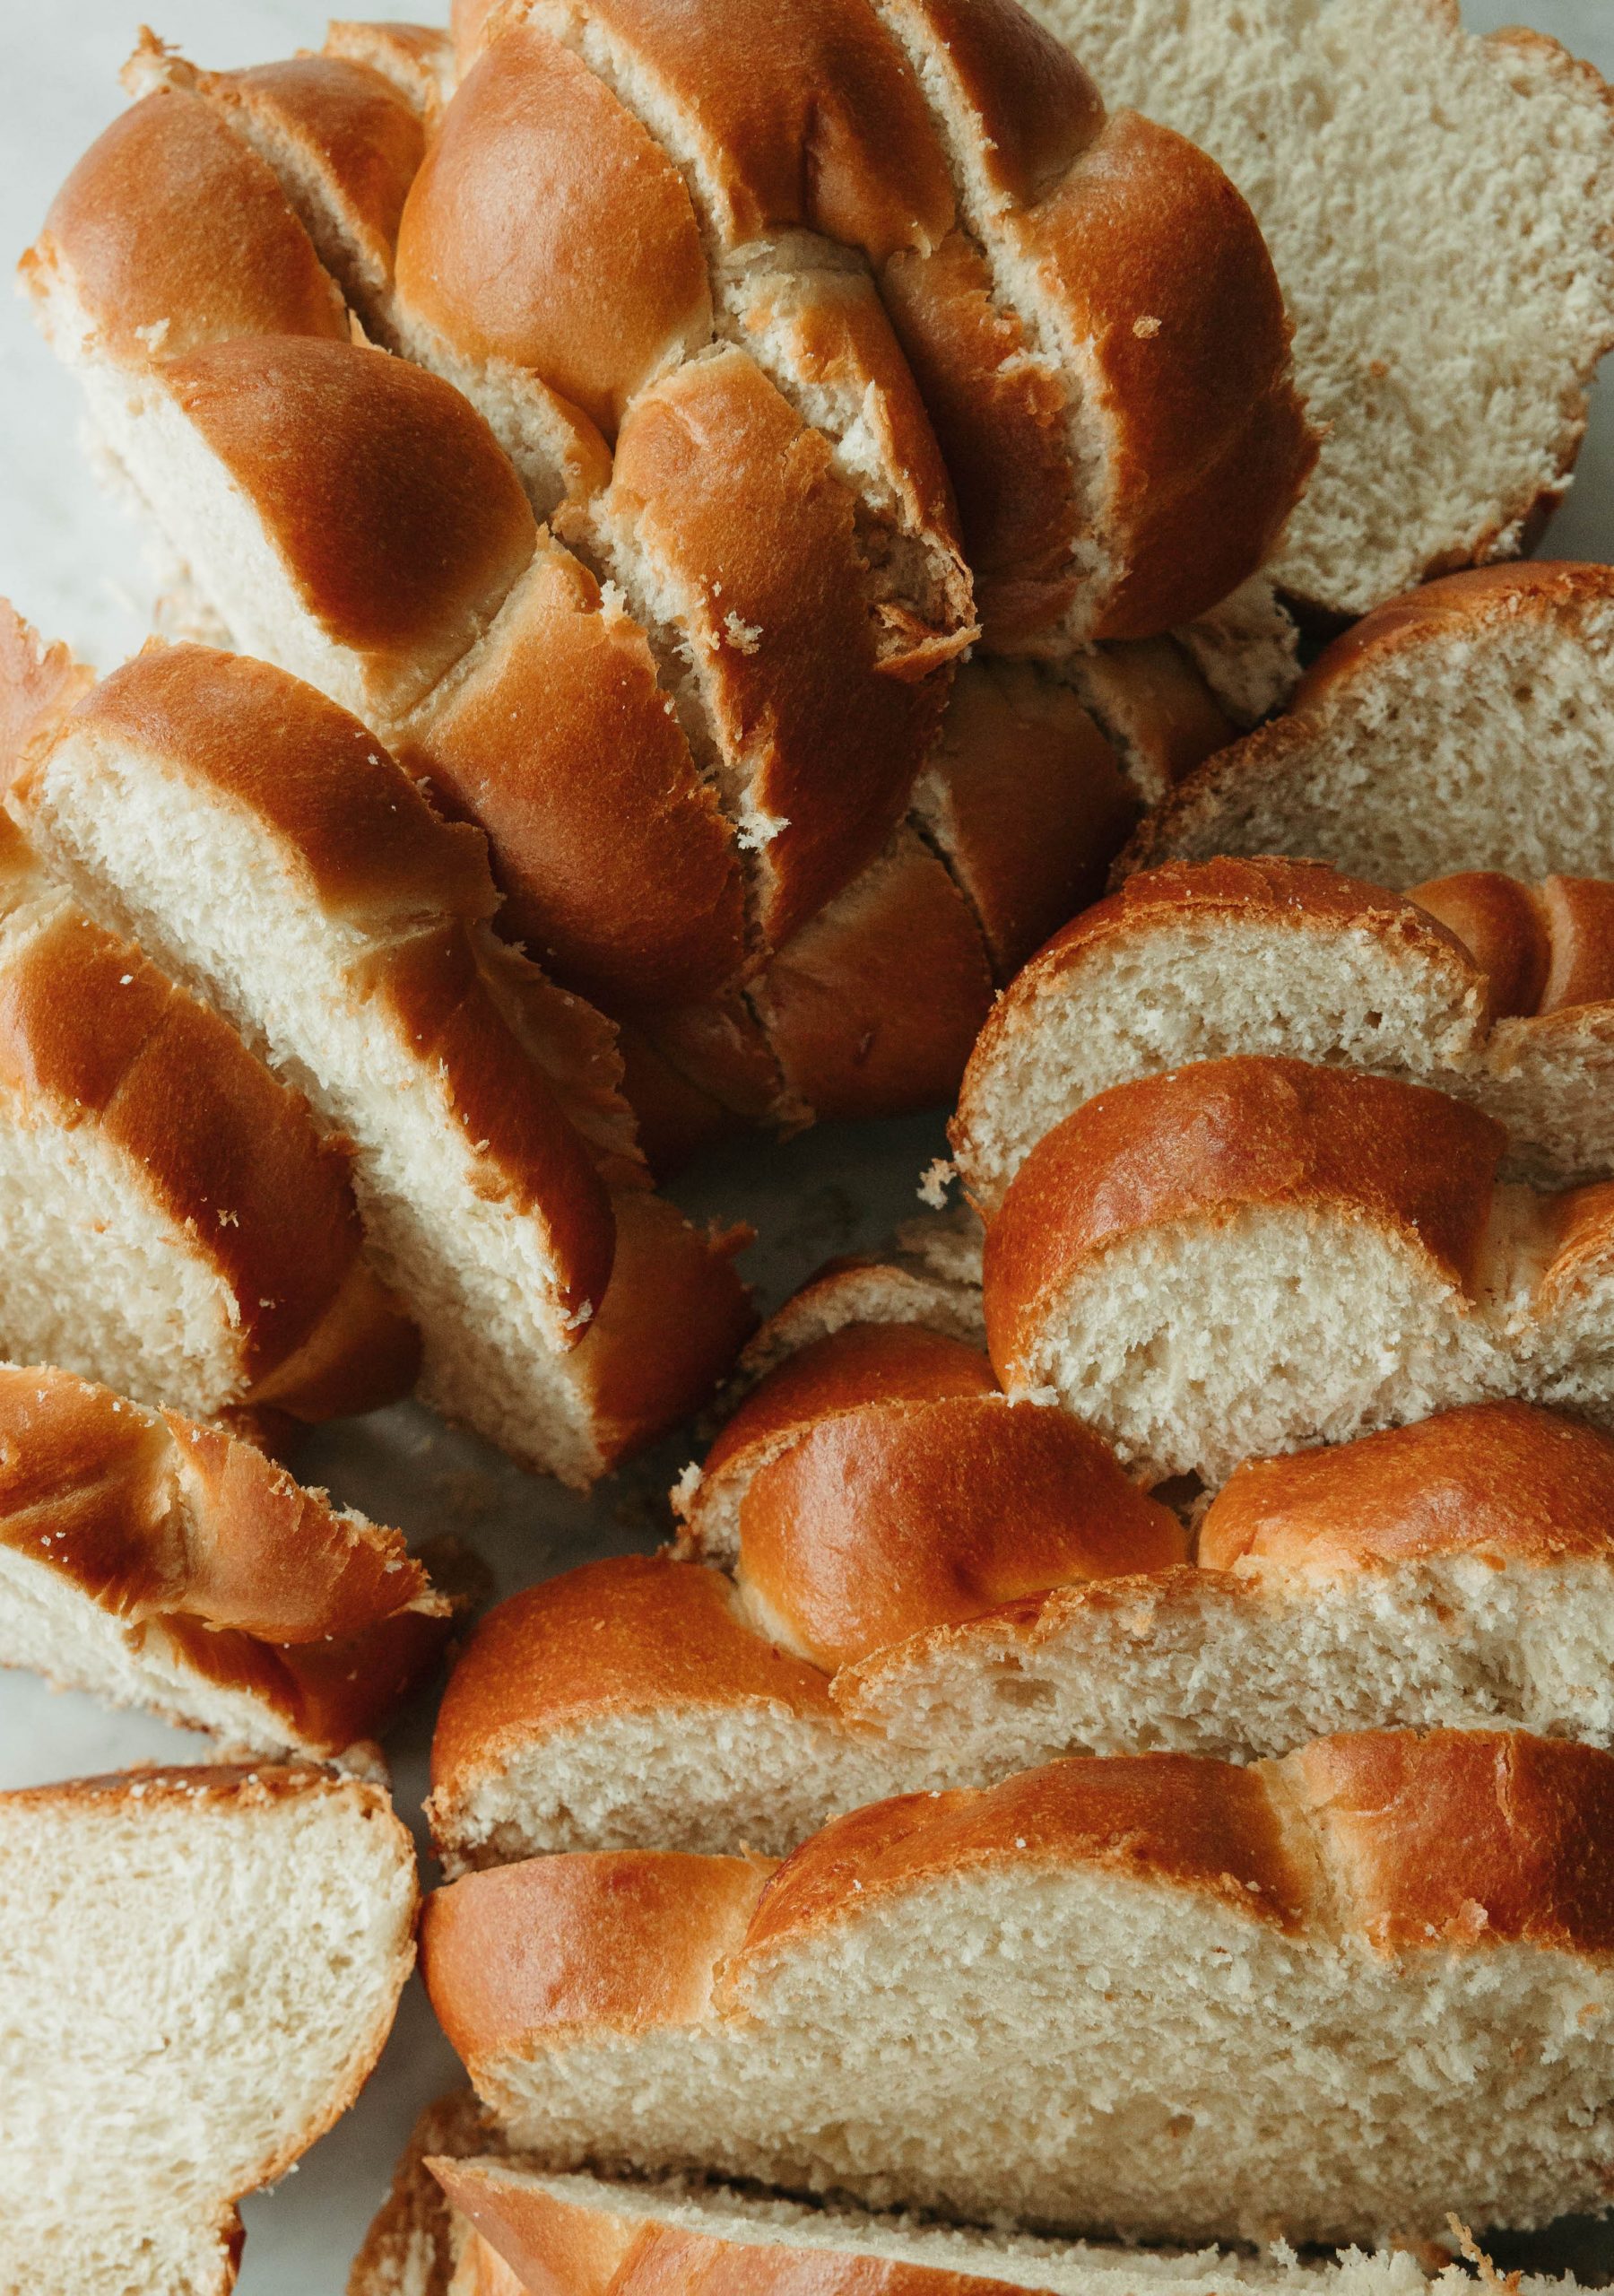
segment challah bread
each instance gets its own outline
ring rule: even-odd
[[[1464,873],[1398,896],[1314,863],[1257,858],[1170,865],[1138,875],[1057,933],[997,1003],[970,1059],[950,1139],[972,1202],[990,1219],[1033,1144],[1084,1101],[1125,1080],[1231,1054],[1280,1054],[1427,1083],[1487,1109],[1509,1133],[1505,1173],[1546,1187],[1573,1185],[1614,1172],[1614,1128],[1601,1113],[1614,1055],[1614,883],[1555,876],[1537,889],[1496,873]]]
[[[487,933],[497,902],[478,833],[443,822],[362,725],[278,669],[205,648],[153,647],[100,683],[30,754],[9,800],[55,865],[197,985],[274,1065],[306,1088],[324,1121],[353,1141],[355,1179],[377,1260],[410,1301],[424,1332],[423,1395],[524,1460],[579,1484],[701,1400],[742,1338],[750,1318],[725,1245],[696,1237],[670,1208],[646,1199],[602,1023]]]
[[[495,2157],[500,2148],[499,2135],[470,2090],[459,2089],[439,2097],[421,2112],[400,2156],[386,2196],[368,2230],[344,2283],[346,2296],[494,2296],[494,2285],[478,2277],[479,2263],[469,2262],[466,2253],[473,2239],[467,2223],[452,2210],[438,2182],[424,2165],[429,2158],[463,2159]],[[493,2266],[499,2262],[490,2248],[484,2252]]]
[[[1271,570],[1311,609],[1351,619],[1434,572],[1528,549],[1543,515],[1564,492],[1587,421],[1587,384],[1614,335],[1614,255],[1606,227],[1614,198],[1614,109],[1598,73],[1538,32],[1510,30],[1480,39],[1464,30],[1455,0],[1028,0],[1029,13],[1066,40],[1113,103],[1137,103],[1214,155],[1253,205],[1294,318],[1297,381],[1324,435],[1319,466],[1284,535]]]
[[[1124,1083],[1087,1102],[1042,1139],[1022,1164],[985,1236],[983,1300],[992,1361],[1009,1395],[1060,1400],[1104,1434],[1146,1480],[1192,1473],[1215,1483],[1243,1459],[1349,1438],[1484,1396],[1515,1396],[1609,1418],[1610,1188],[1606,1183],[1551,1196],[1495,1183],[1506,1135],[1481,1112],[1421,1086],[1280,1058],[1234,1057]]]
[[[706,2170],[958,2215],[1149,2239],[1366,2239],[1505,2221],[1522,2229],[1600,2201],[1608,2179],[1613,1754],[1523,1735],[1465,1731],[1341,1735],[1249,1768],[1170,1754],[1063,1761],[979,1792],[915,1796],[863,1808],[811,1839],[785,1864],[630,1851],[537,1859],[464,1876],[428,1900],[421,1935],[424,1976],[444,2029],[511,2143],[561,2167]]]
[[[1086,2242],[1066,2243],[865,2213],[846,2205],[809,2206],[770,2194],[697,2180],[627,2180],[561,2174],[496,2154],[472,2156],[428,2156],[427,2169],[454,2202],[444,2246],[471,2258],[456,2296],[640,2296],[667,2285],[715,2290],[743,2287],[750,2296],[784,2296],[806,2283],[824,2296],[857,2296],[872,2283],[888,2296],[1006,2296],[1015,2289],[1060,2296],[1242,2296],[1252,2291],[1329,2296],[1460,2296],[1473,2284],[1460,2266],[1421,2263],[1405,2248],[1298,2261],[1294,2256],[1149,2250]],[[1524,2275],[1517,2285],[1532,2296],[1575,2284]],[[383,2296],[379,2286],[354,2283],[349,2296]]]
[[[892,1400],[873,1326],[852,1326],[774,1375],[801,1413],[727,1513],[734,1580],[681,1561],[623,1556],[529,1587],[490,1613],[454,1670],[438,1715],[428,1813],[448,1874],[546,1851],[628,1848],[783,1854],[831,1817],[886,1794],[987,1784],[1056,1755],[1160,1748],[1248,1761],[1348,1728],[1511,1726],[1614,1745],[1614,1446],[1604,1434],[1525,1404],[1486,1402],[1328,1450],[1238,1467],[1202,1518],[1194,1568],[1176,1521],[1124,1483],[1105,1448],[1076,1426],[1063,1451],[1026,1412]],[[801,1378],[817,1354],[820,1409],[810,1415]],[[1038,1469],[1060,1469],[1054,1503]]]
[[[399,1535],[300,1485],[252,1445],[169,1413],[159,1413],[56,1369],[0,1367],[0,1665],[31,1667],[56,1683],[215,1733],[228,1745],[328,1758],[377,1735],[398,1701],[435,1664],[447,1634],[451,1609]]]
[[[631,112],[648,137],[633,179],[596,195],[600,230],[617,230],[630,190],[661,228],[641,227],[647,256],[676,225],[682,261],[653,273],[659,296],[630,296],[610,372],[617,388],[716,323],[761,346],[779,335],[778,305],[801,312],[854,249],[868,261],[919,382],[959,493],[966,543],[989,637],[1017,650],[1062,650],[1090,636],[1151,634],[1211,605],[1260,564],[1308,470],[1314,449],[1289,381],[1287,326],[1264,248],[1243,204],[1199,152],[1131,113],[1109,120],[1085,75],[998,0],[941,7],[888,0],[794,0],[787,9],[623,10],[608,0],[525,0],[466,28],[466,100],[514,26],[561,40]],[[704,274],[676,196],[680,175],[706,245]],[[430,251],[430,179],[417,192]],[[592,308],[588,350],[602,349]]]
[[[1117,867],[1122,875],[1172,857],[1194,861],[1226,854],[1286,854],[1324,860],[1368,882],[1401,890],[1459,869],[1497,870],[1532,881],[1553,874],[1614,875],[1614,807],[1607,785],[1614,576],[1602,565],[1547,562],[1453,575],[1379,609],[1329,648],[1301,682],[1291,711],[1206,761],[1145,821]]]
[[[14,1360],[57,1362],[154,1405],[169,1405],[198,1418],[267,1405],[309,1421],[373,1408],[409,1392],[420,1361],[416,1330],[366,1264],[345,1144],[319,1138],[300,1093],[267,1073],[223,1022],[46,878],[16,828],[0,824],[0,1220],[5,1275],[0,1286],[0,1350]],[[13,687],[4,713],[7,736],[32,719]],[[12,631],[4,668],[28,661],[24,633]]]
[[[233,2203],[247,2191],[281,2177],[350,2104],[380,2053],[411,1962],[415,1879],[412,1845],[378,1787],[315,1769],[150,1770],[0,1796],[5,1899],[0,2012],[8,2073],[0,2099],[0,2281],[50,2296],[223,2296],[241,2239]]]

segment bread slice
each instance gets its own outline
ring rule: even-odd
[[[579,1484],[703,1399],[751,1320],[725,1247],[695,1236],[666,1205],[629,1203],[642,1185],[599,1017],[558,992],[487,931],[497,903],[479,834],[437,819],[421,792],[360,723],[281,670],[204,648],[153,647],[101,683],[31,753],[10,799],[53,861],[108,913],[134,926],[309,1095],[324,1122],[353,1141],[355,1178],[377,1261],[409,1300],[424,1333],[423,1395],[523,1460]],[[677,1300],[683,1315],[661,1322],[654,1310]]]
[[[0,1796],[5,1900],[0,2007],[7,2075],[0,2099],[0,2284],[54,2296],[209,2296],[230,2286],[239,2235],[232,2205],[242,2194],[281,2177],[352,2100],[378,2056],[413,1958],[414,1863],[410,1841],[378,1787],[313,1768],[144,1770]]]
[[[449,1631],[450,1607],[395,1533],[301,1486],[253,1445],[169,1413],[157,1413],[54,1368],[0,1367],[0,1665],[30,1667],[56,1683],[214,1733],[225,1744],[318,1759],[337,1756],[377,1735],[397,1703],[436,1664]]]
[[[1612,1754],[1526,1735],[1466,1731],[1334,1737],[1247,1769],[1172,1754],[1063,1761],[983,1792],[915,1796],[863,1808],[811,1839],[785,1864],[633,1851],[535,1859],[462,1877],[427,1901],[421,1965],[443,2027],[512,2144],[563,2168],[701,2169],[967,2217],[1155,2239],[1375,2239],[1391,2225],[1434,2235],[1448,2219],[1527,2227],[1601,2201],[1609,2169]]]
[[[1453,0],[1029,0],[1028,13],[1067,41],[1113,104],[1136,103],[1190,137],[1226,169],[1259,218],[1295,324],[1296,378],[1325,436],[1318,468],[1287,530],[1271,570],[1308,607],[1354,618],[1434,572],[1524,550],[1566,486],[1587,421],[1587,384],[1614,335],[1614,249],[1606,229],[1614,197],[1614,106],[1599,74],[1539,33],[1514,29],[1481,39],[1466,31]],[[1497,281],[1506,280],[1506,309],[1497,309]]]
[[[1124,1463],[1148,1481],[1192,1473],[1214,1484],[1243,1459],[1349,1438],[1485,1396],[1523,1396],[1607,1420],[1614,1412],[1608,1379],[1610,1184],[1549,1196],[1495,1181],[1506,1135],[1480,1112],[1424,1087],[1280,1058],[1234,1057],[1121,1084],[1077,1109],[1028,1155],[986,1234],[983,1300],[993,1362],[1008,1394],[1061,1401],[1113,1441]]]
[[[967,549],[992,642],[1038,652],[1098,635],[1147,635],[1209,606],[1259,565],[1309,465],[1313,448],[1288,381],[1287,329],[1264,249],[1242,204],[1198,152],[1130,114],[1107,122],[1093,88],[1051,42],[1030,39],[1018,12],[994,4],[958,11],[828,0],[695,13],[533,0],[465,29],[464,104],[487,103],[510,22],[546,31],[572,49],[652,139],[631,178],[626,167],[594,196],[615,267],[628,187],[639,190],[646,287],[628,296],[613,376],[625,381],[716,320],[761,345],[779,335],[779,306],[812,308],[803,281],[866,261],[916,375],[959,495]],[[705,242],[705,275],[688,240],[679,177]],[[598,320],[573,329],[563,349],[598,354]],[[681,262],[653,265],[678,223]]]
[[[463,2257],[454,2296],[637,2296],[674,2274],[677,2286],[743,2287],[753,2296],[777,2296],[807,2282],[825,2296],[853,2296],[872,2282],[891,2296],[1002,2296],[1020,2288],[1047,2296],[1244,2296],[1254,2290],[1310,2296],[1460,2296],[1473,2284],[1460,2266],[1419,2262],[1405,2247],[1306,2259],[1278,2254],[1161,2251],[1088,2242],[1056,2243],[1004,2231],[986,2231],[864,2213],[846,2205],[807,2205],[770,2194],[696,2179],[628,2180],[557,2173],[495,2153],[471,2157],[427,2155],[426,2170],[452,2199],[444,2251]],[[1532,2296],[1575,2284],[1526,2274],[1516,2284]],[[349,2296],[384,2296],[386,2283],[353,2281]],[[1488,2260],[1468,2241],[1464,2252],[1484,2270]]]
[[[1455,870],[1492,869],[1532,881],[1554,874],[1614,875],[1614,807],[1605,771],[1614,623],[1614,578],[1607,567],[1543,562],[1454,575],[1379,609],[1328,649],[1303,680],[1290,712],[1206,761],[1145,822],[1118,865],[1122,874],[1171,858],[1203,860],[1223,854],[1284,854],[1322,859],[1368,882],[1401,890]]]
[[[100,926],[72,895],[48,879],[17,829],[0,824],[0,1231],[4,1236],[0,1350],[15,1361],[57,1362],[154,1405],[169,1405],[198,1419],[270,1404],[306,1420],[369,1409],[410,1391],[420,1349],[413,1326],[367,1265],[345,1144],[319,1137],[299,1091],[269,1074],[220,1017],[167,977],[131,942]],[[0,742],[8,765],[19,743],[81,689],[58,657],[44,655],[11,624],[0,647]]]
[[[971,1200],[990,1219],[1035,1143],[1085,1101],[1125,1080],[1231,1054],[1282,1054],[1431,1084],[1488,1110],[1508,1132],[1505,1174],[1550,1188],[1607,1177],[1614,1170],[1614,1124],[1604,1114],[1614,1054],[1614,883],[1555,876],[1537,889],[1495,873],[1466,873],[1398,896],[1314,863],[1257,858],[1166,865],[1129,878],[1117,894],[1077,917],[1043,948],[995,1006],[970,1059],[950,1137]]]

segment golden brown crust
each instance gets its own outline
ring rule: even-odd
[[[1245,1558],[1310,1576],[1471,1552],[1499,1564],[1605,1559],[1614,1552],[1614,1439],[1599,1431],[1523,1402],[1504,1400],[1456,1408],[1408,1427],[1375,1433],[1338,1447],[1242,1465],[1223,1486],[1201,1523],[1197,1553],[1202,1567],[1226,1570]]]
[[[1358,692],[1369,694],[1387,663],[1415,660],[1421,649],[1447,635],[1480,640],[1486,630],[1514,622],[1559,622],[1571,630],[1584,614],[1614,602],[1614,570],[1600,565],[1544,561],[1480,568],[1442,578],[1372,611],[1328,647],[1302,679],[1288,712],[1205,761],[1140,828],[1115,866],[1118,877],[1157,865],[1237,802],[1241,789],[1305,774],[1309,752],[1341,701]]]
[[[912,1635],[954,1624],[1054,1586],[1167,1568],[1186,1560],[1186,1539],[1178,1519],[1128,1481],[1105,1441],[1056,1407],[959,1396],[923,1404],[864,1404],[807,1424],[784,1450],[759,1464],[740,1505],[740,1581],[749,1605],[803,1657],[829,1672]]]
[[[993,996],[993,979],[976,918],[943,865],[918,837],[904,830],[886,851],[792,936],[748,992],[790,1091],[822,1120],[870,1119],[950,1104]]]
[[[1506,1134],[1486,1116],[1422,1087],[1279,1058],[1223,1059],[1122,1084],[1087,1102],[1040,1141],[1020,1168],[986,1236],[983,1296],[991,1352],[1001,1378],[1011,1387],[1034,1352],[1043,1313],[1057,1290],[1110,1246],[1141,1230],[1200,1219],[1220,1223],[1251,1205],[1277,1206],[1370,1222],[1426,1260],[1433,1281],[1471,1291]]]
[[[1602,880],[1557,875],[1547,878],[1539,891],[1550,952],[1550,962],[1533,1010],[1541,1015],[1614,1002],[1614,883]]]
[[[302,1418],[394,1400],[412,1384],[419,1349],[411,1327],[360,1264],[361,1237],[344,1143],[318,1138],[301,1097],[272,1077],[218,1015],[171,983],[137,951],[62,901],[13,951],[0,976],[0,1084],[22,1120],[86,1127],[126,1165],[133,1183],[226,1287],[239,1334],[239,1391],[219,1400],[274,1400]],[[312,1341],[322,1358],[289,1388],[285,1370]],[[331,1361],[325,1320],[334,1316],[346,1341]]]
[[[612,438],[629,398],[662,369],[710,339],[712,315],[706,260],[693,209],[681,176],[646,132],[579,57],[543,30],[520,23],[508,28],[465,74],[409,196],[398,247],[398,290],[404,308],[471,358],[506,360],[568,397]]]
[[[832,1711],[822,1673],[770,1644],[739,1618],[729,1585],[718,1573],[694,1564],[631,1554],[591,1563],[527,1588],[489,1612],[454,1668],[440,1707],[431,1748],[432,1796],[427,1810],[438,1841],[452,1839],[457,1805],[522,1749],[551,1734],[620,1714],[759,1704],[821,1718]]]
[[[233,336],[272,334],[346,342],[347,309],[270,168],[238,139],[202,97],[176,89],[146,97],[115,120],[79,161],[53,201],[41,238],[23,259],[24,276],[35,295],[48,298],[59,281],[68,287],[104,352],[123,364],[141,365]]]
[[[982,660],[964,665],[955,679],[939,742],[916,794],[917,817],[941,853],[980,922],[997,982],[1007,982],[1063,923],[1098,897],[1109,865],[1138,816],[1138,801],[1111,746],[1071,689],[1028,665]]]
[[[1542,904],[1532,888],[1497,871],[1458,873],[1413,887],[1407,898],[1433,917],[1468,950],[1485,981],[1487,1014],[1493,1019],[1532,1013],[1539,1010],[1550,961],[1549,929]]]
[[[447,382],[362,344],[279,337],[224,340],[162,363],[162,380],[178,408],[247,498],[305,612],[330,644],[351,653],[369,706],[386,720],[411,708],[482,632],[533,556],[536,528],[516,473],[482,419]]]
[[[536,557],[484,644],[417,720],[399,752],[409,768],[427,775],[435,796],[485,830],[506,902],[504,925],[563,979],[615,1006],[676,1004],[716,991],[740,970],[745,958],[743,886],[733,832],[666,704],[645,633],[616,604],[603,604],[595,578],[568,552],[542,536]]]
[[[730,350],[686,364],[636,397],[620,432],[608,509],[675,584],[685,606],[680,619],[701,674],[723,754],[742,780],[746,833],[759,841],[759,927],[767,944],[777,948],[879,852],[898,821],[944,707],[944,680],[903,676],[901,655],[888,648],[871,597],[852,491],[835,474],[827,439],[804,423],[746,354]]]
[[[420,1941],[421,1973],[444,2031],[474,2080],[480,2065],[508,2050],[564,2032],[609,2031],[625,2036],[660,2026],[698,2023],[709,2008],[715,1968],[741,1945],[770,1866],[763,1861],[626,1851],[537,1858],[464,1876],[430,1895],[422,1910]]]

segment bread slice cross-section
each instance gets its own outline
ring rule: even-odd
[[[915,1796],[863,1808],[816,1835],[785,1863],[629,1851],[535,1859],[462,1877],[427,1902],[421,1958],[433,2005],[509,2142],[559,2166],[708,2170],[982,2220],[1153,2239],[1337,2240],[1440,2234],[1449,2217],[1526,2228],[1601,2200],[1610,2170],[1614,1754],[1521,1735],[1457,1731],[1340,1735],[1250,1768],[1170,1754],[1070,1760],[1020,1774],[986,1792]]]
[[[1587,421],[1587,384],[1614,335],[1614,109],[1600,74],[1537,31],[1514,29],[1479,39],[1465,29],[1455,0],[1028,0],[1028,13],[1063,38],[1114,104],[1134,103],[1193,139],[1224,167],[1259,217],[1294,322],[1297,380],[1325,436],[1317,470],[1289,526],[1271,571],[1313,609],[1354,618],[1434,572],[1528,549],[1546,511],[1563,495]]]
[[[990,1218],[1035,1143],[1086,1100],[1129,1079],[1232,1054],[1280,1054],[1425,1083],[1481,1107],[1509,1133],[1505,1174],[1550,1187],[1607,1178],[1614,1169],[1614,1119],[1609,1113],[1614,1064],[1614,882],[1557,875],[1536,888],[1494,872],[1463,872],[1397,895],[1310,862],[1227,858],[1142,872],[1057,932],[997,1003],[970,1058],[950,1137],[971,1201]]]
[[[283,2174],[350,2104],[378,2057],[413,1958],[414,1864],[409,1839],[377,1787],[317,1769],[260,1767],[148,1770],[0,1796],[6,1919],[0,1926],[0,2026],[7,2072],[0,2103],[0,2281],[54,2296],[224,2296],[241,2239],[234,2202]]]
[[[251,1444],[169,1413],[159,1413],[54,1368],[0,1367],[0,1664],[34,1668],[56,1683],[213,1733],[229,1745],[328,1759],[377,1735],[394,1707],[436,1664],[450,1626],[450,1607],[397,1534],[301,1486]]]
[[[1550,875],[1614,876],[1614,802],[1606,771],[1614,680],[1614,577],[1605,566],[1547,561],[1450,576],[1377,609],[1328,648],[1306,674],[1288,713],[1207,760],[1141,825],[1117,866],[1123,874],[1173,858],[1197,862],[1221,855],[1289,855],[1323,860],[1371,883],[1401,890],[1462,870],[1497,870],[1532,882]]]
[[[355,1177],[377,1261],[408,1297],[424,1334],[423,1395],[526,1462],[585,1483],[610,1461],[699,1402],[742,1337],[750,1318],[725,1251],[644,1193],[606,1026],[488,933],[498,901],[477,831],[446,822],[361,724],[281,670],[207,648],[153,647],[105,681],[36,744],[10,798],[56,865],[194,982],[353,1145]]]
[[[1243,1459],[1343,1439],[1487,1396],[1524,1396],[1607,1420],[1614,1415],[1610,1350],[1614,1190],[1608,1182],[1549,1196],[1496,1180],[1507,1135],[1480,1111],[1423,1086],[1283,1058],[1236,1056],[1119,1084],[1079,1107],[1030,1151],[986,1231],[983,1296],[991,1355],[1007,1393],[1058,1400],[1109,1438],[1130,1467],[1149,1481],[1190,1473],[1215,1484]]]

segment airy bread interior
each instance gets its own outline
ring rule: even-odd
[[[1271,570],[1300,597],[1341,614],[1359,614],[1445,566],[1519,551],[1539,499],[1555,497],[1586,424],[1586,384],[1614,329],[1614,249],[1601,227],[1614,176],[1614,125],[1598,74],[1533,32],[1473,39],[1438,0],[1028,0],[1030,13],[1066,39],[1113,104],[1129,104],[1179,129],[1218,159],[1256,211],[1295,322],[1297,382],[1325,436],[1320,462]],[[1414,836],[1435,809],[1404,808]],[[1506,278],[1506,309],[1497,309],[1493,283]]]
[[[412,1957],[413,1861],[408,1840],[379,1790],[318,1772],[218,1770],[146,1773],[0,1797],[6,1912],[0,1945],[0,2276],[10,2285],[64,2290],[186,2287],[159,2275],[157,2260],[194,2247],[187,2227],[217,2223],[238,2196],[283,2172],[349,2103],[377,2056]],[[120,2255],[121,2273],[85,2283],[57,2270],[57,2243]]]

